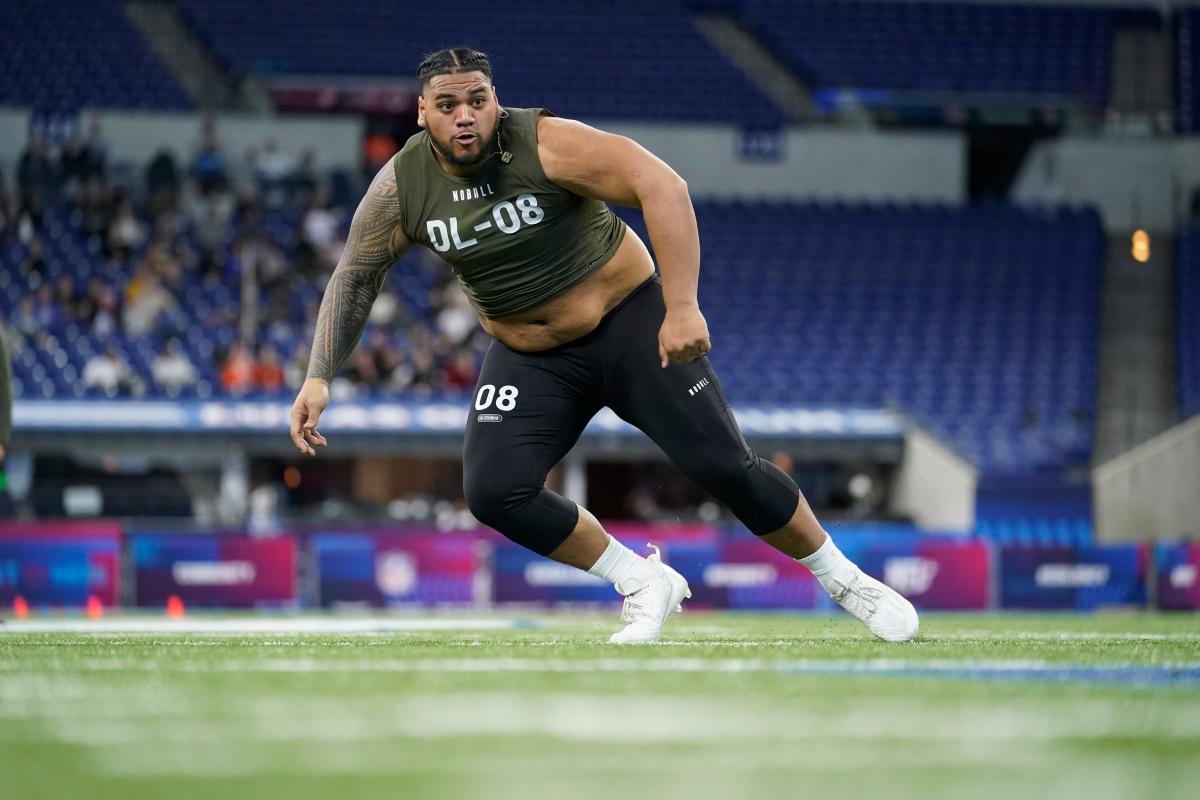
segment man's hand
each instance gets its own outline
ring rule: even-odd
[[[706,321],[696,304],[668,310],[659,335],[659,351],[662,368],[667,367],[669,363],[686,363],[696,360],[710,351],[711,345]]]
[[[291,415],[291,439],[302,453],[312,456],[316,455],[315,447],[326,447],[327,441],[316,429],[320,415],[329,404],[329,387],[325,381],[317,378],[309,378],[304,383],[293,405]]]

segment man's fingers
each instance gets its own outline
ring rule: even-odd
[[[293,440],[298,437],[306,414],[299,407],[293,407],[290,418],[290,428]]]
[[[306,420],[307,414],[305,410],[299,407],[294,407],[291,416],[291,438],[299,451],[307,455],[315,455],[315,451],[308,442],[309,428],[310,422]]]
[[[292,439],[298,450],[307,455],[315,455],[315,452],[308,444],[300,434],[297,433],[292,435]]]

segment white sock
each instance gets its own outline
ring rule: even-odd
[[[609,535],[606,549],[588,572],[612,582],[620,594],[627,595],[641,588],[659,576],[658,571],[644,558],[638,555]]]
[[[831,584],[835,581],[842,586],[846,585],[853,577],[857,568],[836,546],[831,537],[827,535],[825,540],[819,549],[809,556],[797,560],[809,568],[827,592],[834,594],[841,587],[831,588]]]

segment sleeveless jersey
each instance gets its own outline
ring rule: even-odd
[[[445,172],[436,159],[426,130],[413,135],[393,159],[400,202],[400,221],[409,241],[431,248],[452,266],[471,304],[485,317],[496,318],[528,310],[580,283],[610,260],[625,235],[626,225],[601,201],[579,196],[551,182],[544,173],[537,151],[536,123],[541,115],[553,116],[548,110],[507,108],[508,118],[500,120],[500,152],[493,154],[477,173],[463,179]]]

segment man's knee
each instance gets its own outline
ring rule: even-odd
[[[474,472],[469,471],[464,474],[464,497],[471,514],[481,522],[504,533],[513,515],[530,502],[541,486],[528,486],[514,480],[502,470],[483,470]]]
[[[789,476],[773,464],[760,458],[750,450],[741,455],[718,458],[706,457],[693,462],[689,474],[699,485],[723,503],[755,534],[764,535],[782,527],[794,514],[799,497],[799,489]]]
[[[743,492],[754,479],[757,465],[757,457],[750,453],[739,456],[726,453],[715,453],[707,451],[693,458],[687,466],[687,473],[690,478],[703,488],[718,497],[728,492]]]

